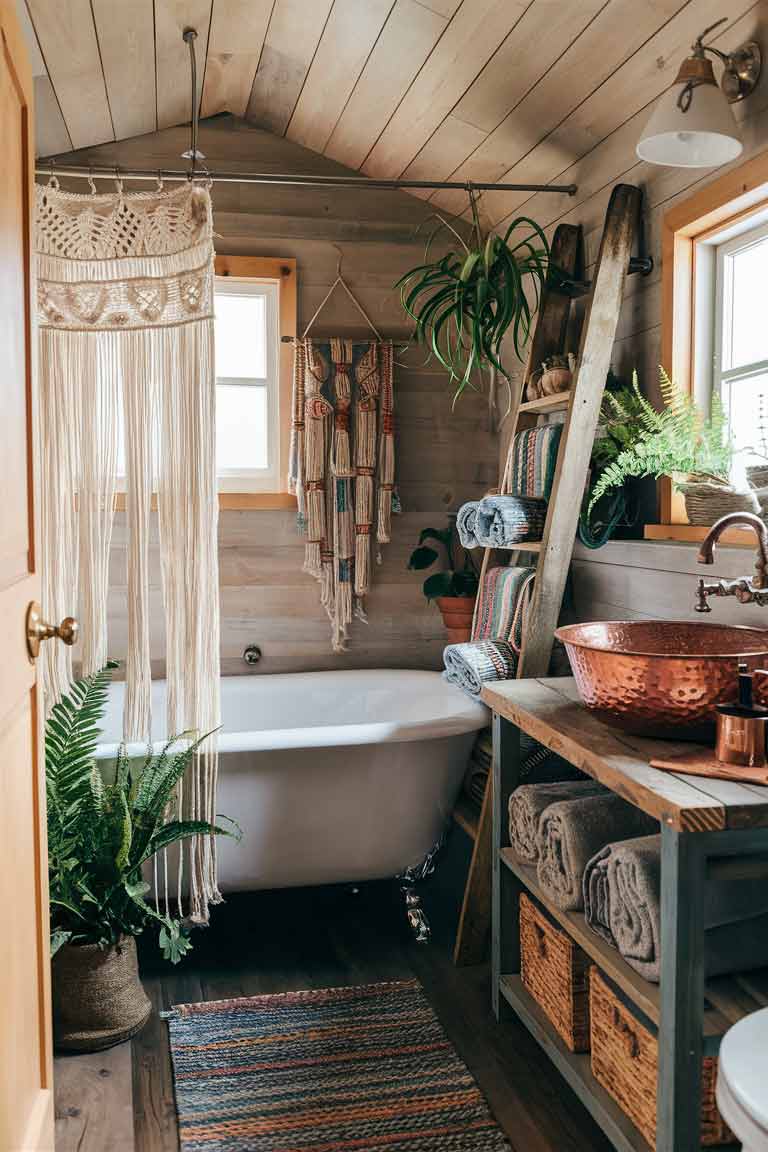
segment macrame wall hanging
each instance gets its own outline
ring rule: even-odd
[[[191,184],[169,191],[80,195],[64,193],[55,182],[36,187],[36,250],[39,324],[42,462],[43,607],[48,619],[60,619],[79,606],[82,628],[82,671],[87,675],[104,665],[108,655],[109,560],[119,460],[119,426],[122,422],[127,536],[128,632],[124,739],[148,743],[151,729],[150,596],[149,559],[152,495],[157,495],[166,643],[167,703],[164,732],[207,731],[219,725],[219,621],[217,535],[218,503],[215,464],[215,374],[213,356],[213,259],[211,201],[207,189]],[[219,901],[214,841],[199,837],[183,846],[187,862],[178,861],[178,897],[188,890],[190,917],[205,922],[209,902]],[[217,757],[214,737],[210,739],[180,788],[179,807],[186,818],[214,819]],[[70,650],[61,645],[46,645],[42,674],[48,707],[66,690],[72,675]]]
[[[299,522],[307,537],[304,567],[321,584],[321,601],[331,619],[333,651],[345,651],[352,615],[365,620],[365,598],[371,586],[373,538],[375,534],[376,558],[380,562],[379,545],[389,542],[394,485],[393,374],[393,349],[390,341],[313,340],[306,337],[296,343],[289,487],[298,498]]]

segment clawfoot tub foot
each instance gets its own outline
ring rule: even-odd
[[[408,868],[398,877],[405,900],[407,920],[414,935],[416,943],[425,944],[429,943],[431,938],[431,926],[421,903],[421,897],[415,887],[435,872],[436,858],[443,846],[446,837],[442,837],[430,850],[419,864]]]

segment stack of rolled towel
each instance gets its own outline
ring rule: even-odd
[[[538,881],[554,904],[565,910],[577,910],[583,908],[583,877],[589,861],[609,840],[627,839],[655,831],[658,827],[657,822],[594,781],[588,779],[524,785],[513,791],[509,803],[509,833],[512,850],[525,861],[536,865]]]
[[[527,542],[540,540],[543,532],[547,509],[547,502],[539,498],[499,494],[464,504],[457,514],[457,530],[462,547],[469,549],[480,547],[507,548]]]
[[[588,863],[584,876],[584,907],[587,924],[604,939],[617,948],[628,964],[649,981],[659,983],[661,969],[660,926],[661,900],[661,840],[658,834],[607,844]],[[708,880],[705,895],[705,973],[710,976],[768,966],[768,857],[749,857],[717,862]]]
[[[447,646],[443,652],[445,678],[473,696],[478,697],[485,683],[514,678],[517,668],[518,653],[523,631],[523,611],[534,575],[534,569],[523,567],[497,567],[486,571],[480,588],[472,638],[469,642]]]

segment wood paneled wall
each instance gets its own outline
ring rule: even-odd
[[[383,549],[383,565],[375,570],[368,625],[354,621],[348,654],[333,655],[330,645],[330,625],[319,601],[319,585],[302,571],[303,539],[297,534],[294,511],[222,511],[220,521],[222,657],[224,672],[235,674],[252,671],[241,661],[244,647],[258,643],[264,655],[256,673],[381,666],[438,667],[445,639],[437,607],[427,605],[421,594],[422,575],[407,571],[407,558],[423,526],[443,526],[448,512],[490,487],[496,478],[496,442],[488,431],[484,399],[468,395],[451,411],[452,396],[443,373],[423,364],[423,355],[410,352],[405,358],[411,366],[396,369],[397,477],[404,515],[393,518],[393,542]],[[217,185],[213,190],[217,252],[292,257],[298,261],[299,331],[303,329],[335,277],[339,251],[343,259],[343,273],[381,333],[404,339],[408,330],[393,284],[403,272],[421,261],[424,241],[413,232],[430,210],[420,201],[402,193],[323,190]],[[225,117],[202,125],[200,145],[211,168],[331,172],[347,170],[292,143]],[[175,166],[186,145],[187,129],[172,129],[149,136],[76,154],[86,162],[146,167]],[[116,515],[110,600],[110,655],[124,658],[126,643],[125,517]],[[364,337],[367,332],[341,291],[333,296],[316,325],[317,333]],[[153,660],[156,674],[162,673],[163,648],[159,555],[155,549],[152,559],[154,598]]]

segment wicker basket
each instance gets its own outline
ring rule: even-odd
[[[708,482],[690,482],[678,484],[679,489],[684,495],[686,511],[690,524],[709,527],[721,517],[731,512],[746,512],[759,513],[760,507],[753,490],[738,491],[729,486]]]
[[[768,487],[768,465],[755,465],[746,467],[746,473],[748,482],[751,488],[756,489],[763,489]]]
[[[657,1040],[618,996],[597,968],[593,967],[590,974],[591,1068],[595,1078],[627,1114],[652,1148],[656,1147],[656,1097],[658,1050]],[[734,1138],[718,1111],[715,1100],[717,1059],[706,1057],[702,1066],[701,1139],[703,1147],[732,1142]]]
[[[543,1010],[571,1052],[586,1052],[589,1048],[589,995],[588,988],[590,959],[568,935],[552,923],[548,916],[523,893],[520,895],[520,908],[521,979],[524,985]]]

